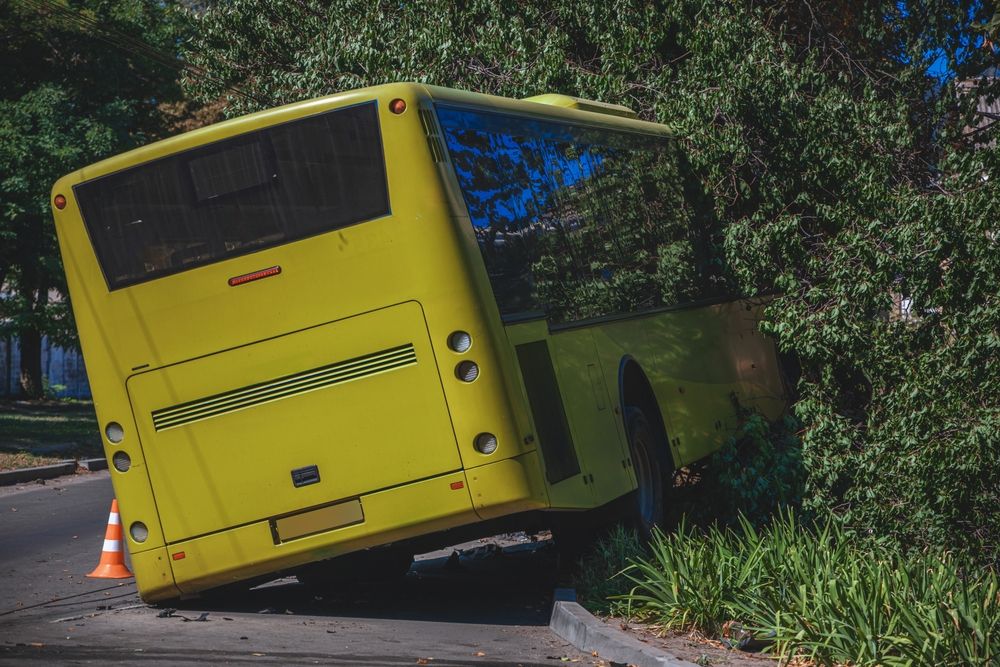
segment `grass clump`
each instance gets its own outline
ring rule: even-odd
[[[620,597],[628,592],[633,585],[623,573],[641,559],[649,556],[649,551],[643,546],[634,530],[628,529],[621,525],[617,525],[596,541],[593,547],[580,562],[574,577],[574,584],[581,604],[592,612],[613,615],[625,615],[629,604]]]
[[[768,650],[784,659],[799,658],[825,665],[995,665],[1000,663],[1000,589],[996,572],[989,570],[966,571],[955,557],[939,550],[905,555],[892,546],[853,536],[832,520],[813,528],[804,526],[787,511],[759,529],[742,519],[736,528],[713,528],[698,532],[683,525],[674,534],[656,534],[647,554],[632,558],[620,578],[628,579],[627,591],[616,596],[617,609],[667,629],[696,629],[708,635],[719,635],[727,622],[736,621],[759,637],[772,639]]]

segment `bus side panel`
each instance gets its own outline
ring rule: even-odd
[[[760,331],[763,304],[749,302],[740,302],[740,308],[734,310],[730,324],[730,341],[735,347],[733,355],[737,362],[741,383],[740,399],[743,406],[755,408],[771,420],[776,420],[788,407],[788,397],[781,377],[779,361],[775,342]]]
[[[510,366],[516,374],[520,401],[529,422],[530,438],[539,448],[541,456],[537,457],[541,472],[538,478],[544,480],[544,487],[547,491],[551,507],[580,509],[592,507],[594,503],[592,491],[585,480],[585,473],[589,470],[569,424],[569,407],[566,402],[568,389],[563,381],[557,376],[559,398],[566,413],[568,434],[554,432],[556,437],[569,436],[570,443],[561,443],[558,449],[545,440],[545,430],[553,432],[553,428],[545,429],[541,423],[543,419],[556,420],[556,416],[550,414],[542,415],[536,413],[544,407],[531,405],[526,389],[527,381],[524,375],[537,369],[522,369],[515,360]],[[549,343],[548,329],[544,319],[515,324],[511,324],[506,327],[507,338],[513,350],[522,345],[531,345],[540,342]],[[553,475],[553,469],[544,466],[544,459],[561,458],[560,451],[567,445],[573,448],[572,453],[576,456],[575,466],[560,465],[566,472],[562,475]],[[550,346],[549,353],[551,359],[553,353]],[[516,360],[517,355],[510,355]]]
[[[739,380],[725,340],[725,319],[712,307],[673,311],[605,324],[595,328],[595,337],[608,383],[619,386],[619,371],[623,357],[628,354],[638,363],[650,383],[661,409],[675,465],[681,466],[704,456],[720,446],[726,429],[735,428],[735,411],[729,394],[739,390]]]
[[[548,339],[555,352],[557,370],[574,442],[585,464],[594,504],[598,506],[611,501],[633,488],[632,477],[626,463],[628,456],[628,446],[617,426],[620,416],[617,406],[617,381],[613,393],[609,389],[591,329],[579,329],[556,333]]]

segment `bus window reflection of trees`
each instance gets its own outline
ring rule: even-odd
[[[684,202],[677,149],[670,139],[440,106],[438,113],[448,148],[502,315],[542,310],[555,323],[645,310],[717,295],[720,278],[709,232],[692,226],[689,206]]]

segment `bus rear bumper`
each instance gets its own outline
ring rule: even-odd
[[[188,594],[398,540],[413,535],[477,521],[466,486],[464,471],[459,471],[362,496],[364,521],[285,541],[279,541],[272,530],[273,521],[265,520],[173,544],[167,547],[176,588],[183,594]],[[146,581],[137,580],[142,598],[148,602],[169,597],[169,591],[146,590]]]
[[[483,518],[546,507],[544,487],[539,476],[536,453],[532,453],[463,471],[459,471],[361,496],[364,520],[281,542],[273,520],[266,520],[187,540],[137,554],[133,559],[140,594],[144,600],[151,602],[189,594],[359,550],[478,522]]]
[[[469,492],[465,471],[459,471],[362,496],[360,500],[364,516],[362,521],[293,539],[282,541],[274,529],[275,521],[266,520],[183,541],[136,555],[136,577],[141,597],[148,602],[176,597],[179,592],[186,595],[363,549],[478,521]]]

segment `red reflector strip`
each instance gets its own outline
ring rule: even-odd
[[[183,559],[187,556],[186,555],[184,551],[180,551],[173,554],[172,555],[172,559],[175,560],[179,560]]]
[[[464,482],[462,481],[458,481],[456,482],[452,482],[449,487],[453,490],[458,490],[464,488]]]
[[[265,269],[233,277],[228,280],[229,286],[236,286],[257,280],[277,275],[281,273],[281,266],[274,266]]]

